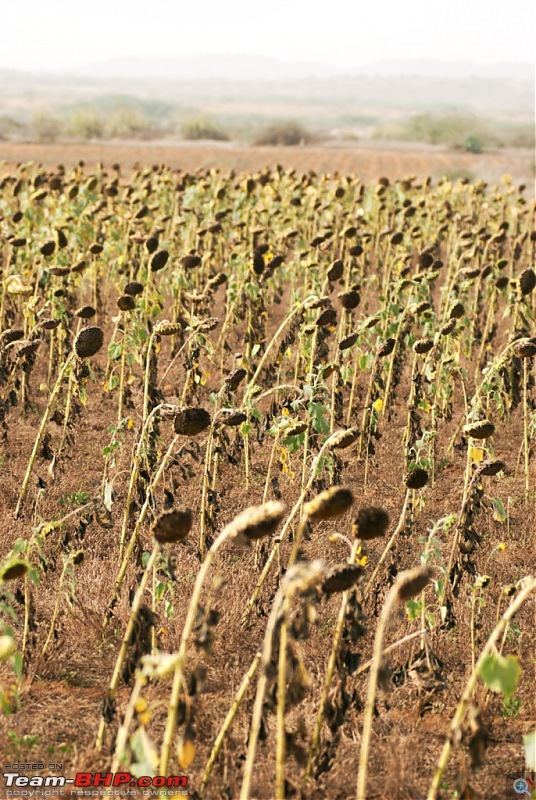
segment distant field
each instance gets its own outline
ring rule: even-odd
[[[132,168],[135,163],[164,163],[171,167],[191,170],[206,167],[252,171],[278,163],[288,168],[326,172],[357,173],[364,182],[375,180],[384,174],[396,179],[413,174],[457,177],[464,175],[492,182],[499,180],[504,173],[509,173],[516,183],[525,182],[530,192],[534,193],[534,154],[528,149],[505,149],[479,154],[474,154],[441,148],[374,142],[351,147],[346,146],[264,147],[238,146],[230,143],[119,143],[115,142],[43,144],[0,142],[0,160],[10,164],[34,160],[49,168],[63,162],[68,165],[82,158],[88,165],[101,161],[107,167],[117,161],[125,168]]]

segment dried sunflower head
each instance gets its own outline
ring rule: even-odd
[[[152,525],[151,532],[156,541],[162,544],[178,542],[184,540],[192,528],[193,520],[193,514],[192,510],[188,508],[179,507],[173,508],[160,514]]]
[[[506,469],[506,465],[504,461],[498,460],[487,460],[480,463],[478,467],[478,473],[483,476],[493,476]]]
[[[182,435],[194,436],[206,429],[211,423],[211,418],[209,413],[201,407],[189,406],[180,408],[175,416],[174,427],[175,433]]]
[[[230,391],[235,391],[246,376],[248,374],[244,368],[237,368],[230,373],[224,380],[224,384],[228,387]]]
[[[167,320],[161,320],[154,326],[153,331],[156,334],[162,336],[169,336],[174,335],[182,331],[182,324],[179,322],[171,322]]]
[[[149,263],[149,267],[151,272],[155,272],[159,271],[164,268],[168,261],[169,257],[169,252],[166,250],[161,250],[154,253],[151,257]]]
[[[428,472],[424,469],[420,467],[417,467],[413,470],[405,475],[404,482],[408,489],[416,490],[423,488],[428,484]]]
[[[536,274],[532,268],[528,268],[521,273],[519,277],[519,282],[522,295],[526,296],[531,293],[534,289],[536,285]]]
[[[358,338],[359,334],[356,332],[349,334],[338,342],[338,346],[339,350],[343,351],[348,349],[352,347],[356,342]]]
[[[282,503],[277,501],[270,501],[263,504],[249,507],[237,515],[231,523],[227,527],[231,535],[237,537],[239,536],[251,541],[259,539],[272,534],[282,520],[286,510],[286,506]]]
[[[102,329],[96,326],[83,328],[78,333],[74,341],[74,350],[79,358],[89,358],[96,354],[102,347],[104,339]]]
[[[347,488],[336,486],[322,492],[310,501],[304,505],[304,515],[312,521],[318,521],[327,520],[339,516],[347,511],[351,506],[354,499],[351,491]]]
[[[491,437],[495,431],[495,425],[487,419],[468,424],[463,427],[463,432],[475,439],[482,440]]]
[[[392,352],[394,348],[395,344],[395,339],[391,337],[383,342],[377,349],[376,353],[377,357],[381,358],[389,356]]]
[[[135,303],[133,296],[129,294],[121,295],[117,300],[117,304],[118,308],[122,311],[130,311],[134,309],[136,304]]]
[[[229,409],[225,409],[220,412],[219,417],[219,421],[224,425],[228,427],[235,427],[240,425],[247,420],[247,415],[243,412],[237,410]]]
[[[346,591],[356,584],[363,574],[363,567],[353,564],[346,564],[333,567],[323,582],[322,587],[323,591],[327,594]]]
[[[359,430],[355,427],[354,427],[336,432],[331,436],[329,444],[331,449],[345,449],[355,443],[359,436]]]
[[[302,421],[294,424],[287,428],[284,432],[285,438],[299,435],[303,433],[307,430],[308,425],[306,421]]]
[[[360,302],[360,296],[358,291],[352,288],[351,290],[341,293],[338,295],[343,307],[347,310],[351,310],[357,308]]]
[[[518,340],[514,345],[514,352],[517,357],[522,358],[528,358],[533,357],[536,353],[536,339],[530,338],[524,338]]]
[[[361,508],[356,518],[354,519],[352,529],[355,538],[365,541],[384,536],[389,526],[389,515],[383,508],[370,506]]]
[[[344,269],[343,261],[339,259],[333,261],[328,270],[327,275],[329,281],[334,282],[338,280],[342,277]]]
[[[416,341],[413,345],[413,349],[416,353],[421,354],[425,354],[429,352],[433,347],[434,343],[433,339],[427,338],[423,338],[425,339],[420,339]]]
[[[409,600],[419,594],[429,583],[432,579],[434,572],[432,568],[428,566],[424,566],[409,570],[399,573],[396,584],[399,599],[403,601]]]

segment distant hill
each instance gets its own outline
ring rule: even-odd
[[[310,78],[326,78],[336,75],[340,70],[328,64],[313,62],[292,62],[266,56],[244,55],[205,55],[201,54],[176,58],[154,58],[120,57],[93,63],[71,70],[71,74],[87,78],[160,78],[170,80],[205,80],[212,79],[236,81],[245,80],[300,80]]]
[[[388,60],[361,65],[345,70],[325,62],[295,62],[272,57],[243,54],[232,55],[222,54],[200,54],[175,58],[121,57],[95,62],[69,70],[71,75],[87,78],[143,78],[148,79],[155,78],[190,81],[211,79],[237,81],[261,81],[303,80],[309,78],[331,78],[343,75],[359,75],[385,77],[394,76],[410,76],[447,79],[455,79],[475,77],[487,79],[534,81],[534,65],[527,63],[506,63],[484,64],[467,61],[415,60]]]
[[[36,107],[68,115],[76,105],[93,104],[104,110],[120,106],[128,106],[158,119],[171,118],[176,111],[183,115],[208,114],[237,129],[255,125],[262,119],[298,118],[313,129],[349,126],[368,126],[413,114],[456,112],[486,116],[507,123],[517,121],[532,125],[535,99],[533,69],[530,64],[479,64],[470,62],[424,61],[417,60],[380,62],[359,66],[352,70],[342,70],[323,62],[295,62],[258,55],[199,55],[174,58],[119,57],[66,71],[34,73],[0,69],[0,114],[16,121],[29,120]]]
[[[534,82],[535,76],[535,65],[528,63],[501,62],[485,64],[468,61],[416,60],[390,60],[375,62],[358,67],[352,70],[352,74],[363,74],[371,76],[417,76],[422,77],[455,79],[473,77],[485,79],[516,80]]]

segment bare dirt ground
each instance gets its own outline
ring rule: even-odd
[[[444,175],[455,177],[472,176],[491,182],[498,181],[504,173],[509,173],[516,183],[526,182],[529,192],[534,192],[534,152],[521,149],[500,150],[479,154],[474,154],[441,148],[379,142],[361,143],[351,147],[344,143],[334,146],[272,147],[241,146],[230,143],[171,143],[164,141],[159,143],[123,143],[113,142],[91,143],[60,143],[52,144],[0,142],[0,162],[4,160],[11,164],[33,160],[41,163],[46,167],[54,167],[59,163],[72,164],[81,159],[90,165],[101,161],[106,168],[118,161],[124,168],[131,168],[137,163],[144,165],[156,163],[182,169],[215,168],[255,171],[279,163],[288,168],[304,171],[355,173],[365,182],[373,181],[384,175],[397,179],[411,175],[440,177]]]

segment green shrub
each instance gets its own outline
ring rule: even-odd
[[[72,113],[67,126],[67,130],[69,134],[77,138],[84,139],[102,139],[105,133],[105,125],[104,118],[95,109],[89,108],[82,108]]]
[[[523,122],[506,123],[501,120],[490,120],[469,114],[453,112],[445,114],[422,113],[403,121],[376,128],[372,138],[421,142],[434,145],[441,144],[465,150],[472,153],[481,153],[492,147],[532,147],[534,142],[533,127]]]
[[[40,142],[55,142],[63,130],[63,123],[59,118],[46,111],[40,110],[34,113],[31,124],[31,130],[36,140]]]
[[[278,146],[294,146],[306,144],[311,142],[313,138],[310,132],[305,129],[302,124],[296,121],[281,121],[268,125],[260,131],[254,141],[254,145],[263,146],[269,145]]]
[[[142,112],[133,108],[123,106],[116,109],[111,115],[107,122],[107,135],[113,138],[150,138],[156,135],[158,132],[152,121]]]
[[[23,125],[12,118],[5,115],[0,115],[0,141],[4,141],[15,136],[23,131]]]
[[[180,130],[183,138],[187,140],[203,140],[228,141],[229,137],[226,132],[209,118],[205,117],[190,117],[182,122]]]

